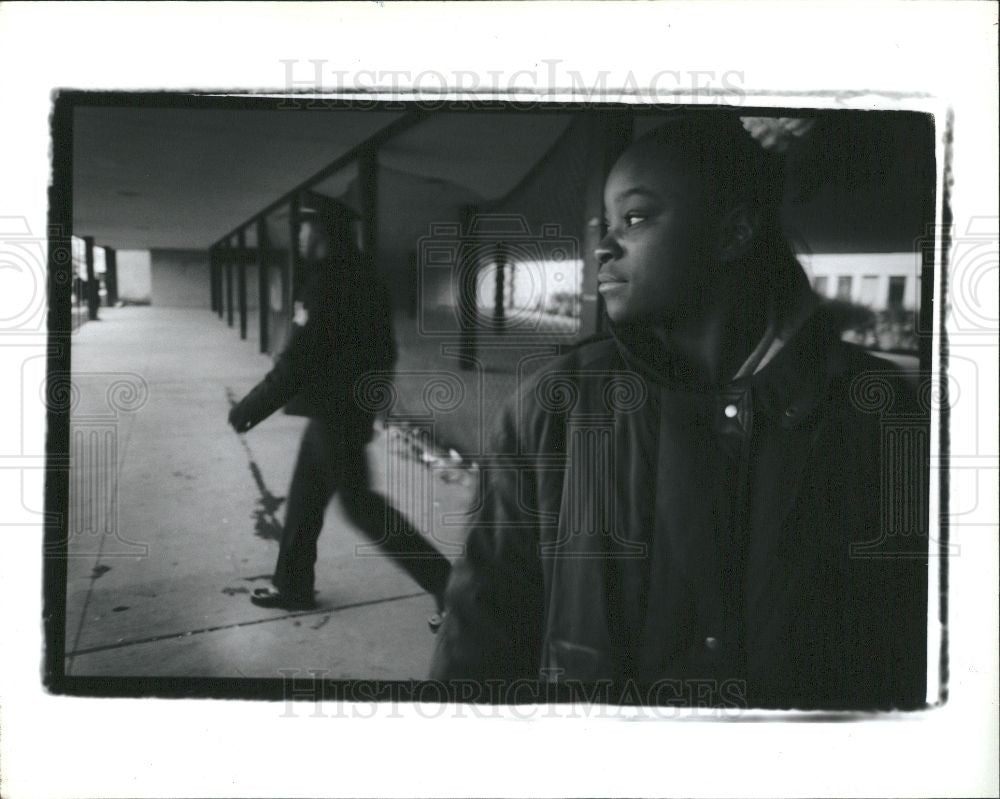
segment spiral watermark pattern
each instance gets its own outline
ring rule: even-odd
[[[891,378],[895,376],[895,372],[879,371],[867,371],[856,376],[850,385],[849,394],[851,404],[863,412],[874,414],[884,413],[891,408],[896,398],[896,389]]]
[[[645,383],[639,375],[631,373],[621,373],[613,376],[603,389],[603,400],[608,410],[612,412],[627,413],[636,411],[645,404],[647,397],[647,388]]]
[[[455,410],[461,405],[465,398],[465,386],[459,378],[449,373],[440,373],[430,377],[423,386],[422,395],[422,400],[431,412],[438,412],[447,413]]]
[[[555,371],[545,374],[539,380],[535,388],[535,396],[541,408],[552,413],[567,413],[572,411],[578,404],[580,397],[580,389],[573,373]]]
[[[355,381],[353,389],[353,396],[355,404],[361,409],[376,414],[388,413],[398,403],[398,393],[391,373],[385,372],[368,372]]]
[[[959,382],[951,375],[934,374],[920,381],[917,397],[920,409],[925,412],[935,412],[946,408],[950,409],[955,406],[961,394]]]
[[[108,386],[106,393],[107,403],[117,412],[135,412],[142,408],[148,400],[149,396],[148,384],[141,376],[134,374],[125,374]]]
[[[40,397],[50,411],[58,413],[71,413],[78,407],[81,396],[79,387],[69,373],[53,373],[40,387]]]

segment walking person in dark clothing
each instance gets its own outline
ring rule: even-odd
[[[297,609],[315,607],[314,590],[317,544],[327,505],[337,492],[349,519],[412,576],[417,583],[435,597],[439,610],[450,570],[450,562],[429,543],[384,496],[370,489],[365,446],[372,439],[373,412],[356,401],[354,389],[359,379],[368,373],[390,369],[396,357],[387,294],[372,265],[354,244],[353,217],[344,205],[312,193],[302,202],[299,246],[306,267],[304,317],[296,320],[290,342],[268,375],[229,413],[229,422],[239,434],[247,431],[284,405],[288,413],[309,417],[294,470],[272,588],[256,590],[250,600],[258,606]],[[439,620],[435,615],[430,622],[434,630]]]

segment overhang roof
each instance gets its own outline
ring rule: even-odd
[[[263,110],[132,107],[77,107],[74,112],[74,234],[93,236],[96,244],[124,248],[204,248],[402,116],[403,111],[268,109]],[[525,114],[447,112],[431,116],[387,142],[380,150],[379,163],[391,171],[407,173],[419,179],[455,185],[484,201],[505,195],[541,159],[569,123],[570,115],[549,113]]]

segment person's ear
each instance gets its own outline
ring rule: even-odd
[[[740,203],[724,216],[719,228],[719,255],[722,262],[727,263],[738,259],[748,251],[759,228],[761,215],[760,210],[752,207],[746,203]]]

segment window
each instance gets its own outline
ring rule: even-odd
[[[862,304],[869,307],[875,307],[878,301],[878,289],[879,277],[876,275],[866,275],[862,277],[859,301]]]
[[[853,276],[848,275],[838,277],[837,282],[837,290],[836,295],[837,299],[849,301],[851,298],[852,292]]]
[[[891,276],[889,282],[889,288],[887,305],[891,309],[898,310],[904,308],[904,303],[906,287],[906,276]]]
[[[827,296],[828,286],[828,280],[827,276],[819,276],[814,279],[814,289],[816,294],[822,297]]]

